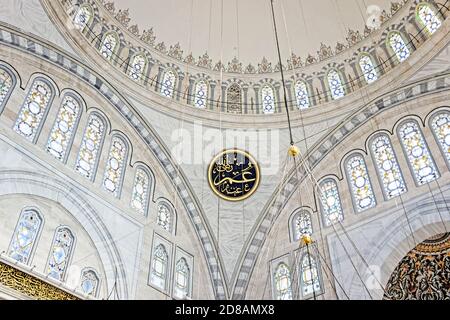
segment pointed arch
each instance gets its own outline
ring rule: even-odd
[[[450,168],[450,110],[440,110],[431,117],[429,121],[430,128],[431,128],[436,141],[440,148],[441,152],[445,159],[448,167]]]
[[[312,220],[310,210],[304,208],[300,208],[295,210],[291,216],[289,220],[289,228],[292,242],[297,242],[301,240],[302,236],[306,235],[311,236],[313,232]]]
[[[127,164],[127,161],[130,148],[126,138],[117,133],[112,136],[111,141],[106,167],[103,180],[103,188],[107,191],[111,193],[118,198],[120,197],[121,190]]]
[[[113,56],[117,53],[118,47],[120,42],[118,34],[114,31],[109,31],[104,34],[100,47],[100,52],[104,58],[111,61]]]
[[[148,60],[145,53],[143,52],[139,52],[135,54],[134,54],[130,60],[130,63],[128,72],[128,76],[133,80],[137,82],[142,81],[144,76],[145,76],[148,66]]]
[[[17,80],[13,72],[12,72],[5,66],[0,64],[0,113],[3,111],[8,101],[10,96],[16,85]]]
[[[135,175],[131,199],[131,207],[135,210],[142,215],[147,217],[149,209],[149,204],[153,189],[154,182],[154,176],[152,172],[145,166],[141,164],[141,165],[136,166]]]
[[[70,264],[75,244],[75,238],[74,234],[69,227],[65,226],[61,226],[56,229],[49,254],[49,257],[47,262],[46,273],[51,277],[57,280],[64,282],[67,269]]]
[[[91,6],[89,4],[85,3],[80,6],[76,12],[73,21],[75,28],[81,31],[82,33],[86,27],[90,25],[94,17],[93,11]]]
[[[160,91],[162,95],[168,98],[172,98],[174,97],[175,87],[178,78],[177,75],[176,71],[171,68],[169,68],[164,71],[162,78],[161,85],[161,89]]]
[[[293,296],[292,291],[292,280],[291,271],[288,265],[284,262],[280,262],[277,266],[273,275],[273,280],[274,300],[292,300]]]
[[[83,293],[89,296],[97,297],[99,292],[100,286],[100,278],[97,271],[95,269],[91,268],[84,268],[81,272],[80,284],[80,288]]]
[[[323,294],[323,286],[321,277],[320,266],[315,256],[309,253],[304,253],[300,260],[299,271],[299,285],[301,293],[301,297],[304,299],[309,299],[314,296],[317,296]]]
[[[337,183],[333,178],[326,178],[319,183],[319,188],[318,192],[320,200],[320,205],[322,213],[322,219],[325,227],[328,227],[335,223],[344,221],[343,211]]]
[[[170,233],[174,234],[176,233],[176,229],[177,219],[174,207],[173,206],[169,201],[165,199],[162,199],[157,201],[157,225],[158,225],[165,230]]]
[[[152,254],[150,273],[150,282],[157,287],[164,291],[167,289],[168,280],[169,264],[169,256],[166,247],[160,242],[155,248]]]

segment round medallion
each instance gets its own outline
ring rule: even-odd
[[[260,182],[260,173],[258,164],[254,158],[246,152],[235,149],[230,149],[222,152],[215,157],[209,166],[208,173],[208,181],[213,192],[221,198],[228,201],[241,201],[247,199],[257,190]]]

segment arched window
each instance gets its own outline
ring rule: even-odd
[[[307,85],[304,81],[300,80],[298,80],[295,84],[295,93],[297,104],[297,105],[300,110],[309,108],[310,106],[309,96],[308,91]]]
[[[67,94],[64,97],[55,122],[50,134],[47,144],[46,150],[55,157],[61,161],[65,161],[67,152],[71,146],[74,137],[74,133],[78,124],[79,117],[81,114],[81,107],[79,101],[71,95]]]
[[[153,254],[150,275],[150,280],[152,284],[158,287],[163,290],[166,290],[166,286],[168,267],[168,255],[165,247],[160,243],[155,249]]]
[[[370,179],[368,173],[366,164],[363,157],[359,154],[354,154],[347,159],[345,163],[345,167],[348,181],[352,196],[354,205],[355,207],[355,211],[359,213],[371,208],[375,207],[376,202]]]
[[[99,277],[96,271],[90,268],[82,271],[81,277],[80,284],[81,289],[84,294],[96,297],[98,294],[99,285],[100,281]]]
[[[301,258],[300,273],[300,285],[302,297],[307,299],[312,296],[322,294],[321,279],[320,281],[319,267],[317,264],[315,257],[310,254],[306,254]]]
[[[345,91],[341,77],[339,73],[335,69],[331,69],[328,73],[327,75],[327,79],[328,83],[331,93],[332,98],[335,100],[339,99],[345,96]]]
[[[175,86],[176,80],[176,76],[173,70],[169,68],[164,74],[163,79],[161,85],[161,94],[166,97],[171,98],[173,97]]]
[[[372,139],[371,145],[371,150],[374,162],[376,166],[380,183],[382,186],[385,198],[389,200],[402,194],[407,191],[405,183],[394,151],[389,138],[386,134],[381,134]]]
[[[167,231],[172,233],[174,226],[174,224],[175,220],[174,213],[170,206],[164,202],[160,202],[158,205],[157,210],[158,208],[157,217],[157,224]]]
[[[132,59],[131,58],[131,63],[129,67],[129,71],[128,73],[130,78],[135,81],[140,81],[145,73],[148,64],[146,56],[142,53],[141,53],[134,55]]]
[[[424,27],[431,35],[435,32],[441,27],[442,23],[438,16],[436,15],[436,11],[431,6],[431,5],[425,2],[424,2],[417,4],[416,13],[416,18],[420,25]]]
[[[430,123],[435,137],[446,160],[449,167],[450,167],[450,112],[446,111],[439,113],[432,118]]]
[[[263,109],[263,113],[267,114],[271,114],[275,112],[275,94],[273,88],[269,85],[267,84],[262,87],[261,92],[262,105]]]
[[[274,274],[274,288],[275,300],[292,300],[292,291],[291,282],[292,284],[291,276],[291,272],[288,266],[284,263],[280,263],[277,267]]]
[[[187,262],[185,258],[180,258],[176,264],[175,269],[174,289],[174,293],[175,297],[182,299],[190,296],[191,271]]]
[[[117,34],[114,32],[107,32],[104,37],[100,48],[100,52],[103,56],[105,58],[109,60],[111,60],[116,51],[119,42]]]
[[[319,188],[320,196],[320,200],[322,211],[322,216],[324,223],[326,227],[330,226],[335,223],[343,221],[344,218],[338,188],[336,182],[332,179],[326,179],[320,183],[320,190]]]
[[[227,89],[227,111],[233,113],[242,113],[242,91],[240,86],[236,83],[232,83]]]
[[[24,264],[29,264],[33,252],[35,248],[35,244],[43,224],[43,218],[37,210],[31,209],[24,209],[21,213],[8,249],[8,256]]]
[[[439,178],[439,173],[430,152],[419,126],[416,121],[407,121],[399,127],[398,134],[404,151],[406,155],[412,172],[416,182],[419,186],[435,180]]]
[[[131,201],[131,207],[141,214],[147,217],[148,211],[148,205],[150,193],[150,177],[148,173],[143,169],[138,167],[136,170],[136,173],[134,181],[132,194]]]
[[[107,163],[104,177],[103,182],[103,186],[105,190],[111,192],[115,197],[119,197],[122,185],[122,182],[124,174],[128,152],[127,144],[124,139],[115,134],[112,139]]]
[[[301,209],[294,214],[291,220],[291,228],[293,237],[293,241],[298,242],[304,235],[311,236],[313,231],[312,229],[312,225],[311,216],[309,212],[307,210]]]
[[[80,173],[89,179],[93,179],[95,174],[99,156],[105,133],[105,123],[103,119],[95,113],[92,113],[89,117],[87,125],[84,134],[77,160],[76,165],[76,171]]]
[[[60,281],[64,281],[65,274],[71,259],[72,254],[74,246],[75,238],[73,234],[69,228],[65,227],[59,227],[56,231],[51,248],[46,271],[49,276],[55,279]]]
[[[368,54],[362,54],[359,60],[359,65],[364,75],[365,79],[368,84],[372,83],[378,79],[378,76],[375,67],[371,58]]]
[[[75,16],[73,21],[76,28],[82,31],[83,31],[85,27],[89,24],[93,16],[91,7],[87,5],[84,5],[80,6]]]
[[[402,62],[406,60],[410,55],[410,51],[403,37],[400,33],[395,31],[390,33],[387,39],[388,40],[388,44],[389,46],[395,54],[399,62]]]
[[[207,83],[203,80],[199,80],[195,85],[194,106],[198,108],[206,108],[207,105],[208,87]]]
[[[15,131],[29,140],[33,142],[41,128],[43,119],[47,113],[54,96],[53,89],[49,83],[41,78],[37,78],[33,82],[24,102],[14,126]]]
[[[11,74],[4,69],[0,67],[0,111],[2,111],[13,89],[14,82],[12,77]]]

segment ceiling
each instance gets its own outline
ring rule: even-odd
[[[192,52],[195,59],[207,52],[213,62],[222,61],[226,63],[237,57],[245,66],[251,62],[255,67],[265,57],[272,63],[278,60],[275,42],[270,0],[153,0],[149,1],[135,0],[114,0],[116,9],[129,9],[131,24],[138,24],[140,32],[153,27],[156,37],[155,44],[164,41],[167,48],[179,42],[185,56]],[[316,56],[321,44],[329,45],[334,49],[337,42],[347,43],[346,38],[348,29],[363,31],[368,18],[367,9],[371,4],[390,12],[391,0],[275,0],[274,4],[283,60],[286,61],[292,51],[304,61],[308,54]]]

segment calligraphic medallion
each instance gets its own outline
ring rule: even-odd
[[[208,181],[213,192],[221,198],[228,201],[241,201],[250,197],[258,188],[260,181],[260,172],[258,164],[252,156],[246,152],[235,149],[230,149],[222,152],[215,157],[209,165],[208,174]]]

